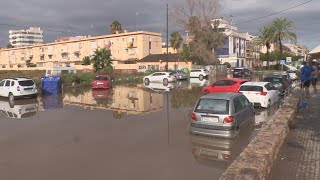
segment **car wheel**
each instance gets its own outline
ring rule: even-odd
[[[13,94],[10,92],[8,96],[9,100],[10,101],[14,101],[15,98]]]
[[[210,91],[206,90],[204,91],[204,95],[206,95],[210,93],[208,92]]]
[[[163,83],[165,86],[168,85],[168,80],[169,79],[165,78],[163,79]]]
[[[267,108],[270,108],[271,106],[271,100],[269,99],[268,101]]]
[[[199,75],[199,79],[202,80],[203,80],[204,76],[203,75]]]
[[[145,85],[149,85],[150,83],[150,81],[147,77],[145,80]]]

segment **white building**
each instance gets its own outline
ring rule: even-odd
[[[293,54],[296,56],[304,56],[303,49],[297,45],[293,44],[286,43],[288,44],[282,44],[285,46],[290,49],[290,50],[292,53]]]
[[[30,27],[29,29],[23,30],[10,30],[9,33],[9,43],[15,47],[22,46],[26,46],[30,45],[39,44],[43,43],[43,31],[39,28],[41,27]]]
[[[214,26],[215,22],[219,22],[219,24],[217,28],[227,36],[223,47],[215,50],[215,52],[218,58],[222,64],[226,62],[230,63],[232,67],[249,67],[249,65],[246,61],[246,44],[247,34],[238,32],[238,28],[232,25],[232,21],[230,22],[224,19],[220,18],[221,19],[216,19],[212,20],[212,26]]]

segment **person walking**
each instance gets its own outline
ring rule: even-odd
[[[318,69],[317,64],[314,60],[312,63],[312,76],[311,83],[313,87],[314,91],[314,93],[317,93],[317,89],[316,86],[319,72]]]
[[[308,98],[309,96],[309,87],[311,82],[312,76],[312,67],[311,67],[309,62],[303,61],[305,62],[302,62],[303,67],[300,70],[301,89],[302,89],[304,95],[304,91],[306,95]]]

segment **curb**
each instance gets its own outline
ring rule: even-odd
[[[280,149],[289,132],[289,124],[293,119],[297,110],[297,107],[299,99],[292,94],[287,100],[287,103],[282,107],[249,144],[236,160],[227,168],[220,178],[220,180],[232,180],[236,179],[257,180],[262,180],[266,179],[278,155]]]

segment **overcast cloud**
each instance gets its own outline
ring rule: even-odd
[[[165,4],[169,1],[169,6],[185,1],[183,0],[98,0],[16,0],[5,1],[1,2],[0,21],[0,46],[5,46],[8,42],[8,29],[22,29],[18,27],[8,26],[3,24],[9,24],[27,27],[32,26],[39,26],[45,29],[45,42],[50,42],[59,37],[82,35],[100,35],[108,33],[110,24],[113,20],[117,20],[122,24],[124,29],[128,29],[129,31],[142,30],[160,32],[165,36],[166,14]],[[295,22],[297,35],[300,43],[307,45],[311,51],[315,46],[320,45],[320,32],[319,13],[320,1],[314,0],[312,2],[302,6],[280,14],[252,22],[238,25],[239,31],[251,33],[258,36],[258,29],[265,24],[270,22],[275,18],[280,16],[285,17]],[[228,19],[232,15],[236,24],[272,13],[301,3],[308,0],[223,0],[219,16],[223,16]],[[182,33],[184,30],[174,26],[171,22],[170,30],[178,30]]]

